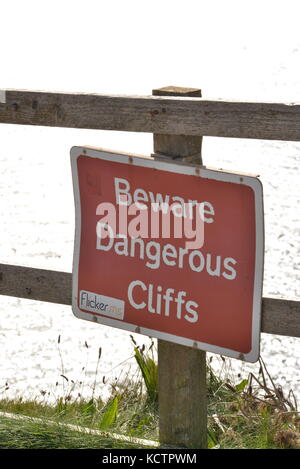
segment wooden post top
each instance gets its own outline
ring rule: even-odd
[[[168,87],[164,87],[157,89],[152,90],[152,95],[159,96],[176,96],[181,97],[179,96],[186,97],[200,97],[202,96],[201,91],[201,89],[195,88],[191,88],[172,86],[166,86]]]
[[[201,152],[202,140],[202,136],[173,135],[158,133],[154,134],[154,157],[166,159],[164,158],[178,159],[188,163],[202,164]],[[152,95],[164,97],[176,96],[179,97],[202,97],[201,89],[197,88],[188,88],[172,86],[170,86],[152,90]]]

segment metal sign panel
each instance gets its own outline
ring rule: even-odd
[[[71,158],[76,214],[75,242],[73,268],[72,308],[76,317],[196,348],[255,363],[259,355],[261,302],[262,291],[264,242],[262,185],[257,177],[139,157],[86,147],[72,147]]]

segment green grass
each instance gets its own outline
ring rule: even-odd
[[[126,449],[137,448],[141,448],[141,446],[129,441],[128,442],[120,441],[107,434],[100,435],[86,434],[55,425],[46,422],[42,423],[18,421],[7,418],[0,417],[0,449],[101,449],[113,449],[122,448]],[[144,447],[147,448],[146,444]]]
[[[16,420],[6,417],[0,416],[0,449],[9,448],[92,448],[140,448],[141,444],[131,441],[122,441],[114,437],[112,433],[130,437],[158,441],[158,426],[159,422],[158,403],[158,374],[153,352],[153,345],[147,350],[134,344],[135,358],[141,370],[141,380],[133,382],[127,380],[110,384],[111,394],[106,402],[94,396],[89,400],[78,398],[72,401],[68,393],[58,399],[55,405],[49,405],[34,401],[12,400],[4,399],[0,400],[0,411],[40,418],[41,421]],[[243,449],[300,448],[300,418],[292,391],[288,396],[284,395],[280,387],[275,385],[262,360],[258,376],[251,375],[239,379],[238,384],[231,378],[230,361],[223,359],[223,371],[217,375],[209,360],[207,366],[208,400],[208,436],[209,446],[224,449]],[[71,424],[103,431],[101,435],[84,434],[58,424]]]
[[[148,397],[141,392],[141,383],[126,384],[126,386],[113,384],[111,397],[105,403],[100,399],[70,401],[69,398],[60,398],[55,405],[43,404],[37,401],[30,401],[24,402],[20,399],[11,400],[7,399],[0,400],[0,411],[12,414],[40,419],[38,422],[34,420],[16,420],[0,415],[0,449],[9,448],[15,449],[20,448],[58,449],[83,448],[143,448],[149,446],[135,443],[130,440],[131,438],[158,439],[158,419],[157,406],[148,402]],[[67,424],[74,425],[89,429],[101,431],[102,435],[93,435],[71,430]],[[129,437],[129,441],[120,440],[114,437],[113,433]]]
[[[280,387],[276,386],[266,368],[264,362],[260,360],[260,369],[258,378],[251,373],[247,379],[241,379],[238,384],[234,384],[227,379],[221,379],[217,377],[210,366],[208,366],[208,376],[209,402],[208,406],[209,416],[209,433],[213,436],[214,442],[224,449],[269,449],[300,448],[300,416],[297,410],[297,405],[292,392],[286,398]]]

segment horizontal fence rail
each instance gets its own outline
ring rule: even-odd
[[[241,102],[218,100],[210,100],[199,98],[167,96],[113,96],[107,95],[25,91],[19,90],[0,90],[0,123],[91,129],[143,132],[158,134],[206,136],[294,141],[300,141],[300,104]]]
[[[72,274],[70,273],[32,268],[4,264],[0,264],[0,294],[3,295],[67,305],[72,305]],[[288,300],[268,297],[262,299],[262,332],[267,333],[295,337],[300,337],[300,301]]]

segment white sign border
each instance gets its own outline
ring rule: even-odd
[[[198,349],[253,363],[259,359],[260,349],[261,307],[262,297],[264,254],[264,226],[263,191],[261,182],[257,177],[246,174],[208,168],[203,166],[189,165],[178,162],[152,159],[138,155],[133,155],[100,148],[73,146],[70,151],[75,205],[75,233],[72,284],[72,308],[74,315],[78,318],[140,334]],[[163,332],[142,327],[107,317],[81,311],[78,307],[78,270],[80,250],[81,224],[81,212],[77,165],[77,158],[82,155],[99,159],[177,173],[187,175],[192,175],[208,179],[241,184],[251,187],[254,192],[255,202],[256,240],[254,286],[252,320],[252,332],[251,349],[249,353],[243,354],[234,350],[205,343]]]

